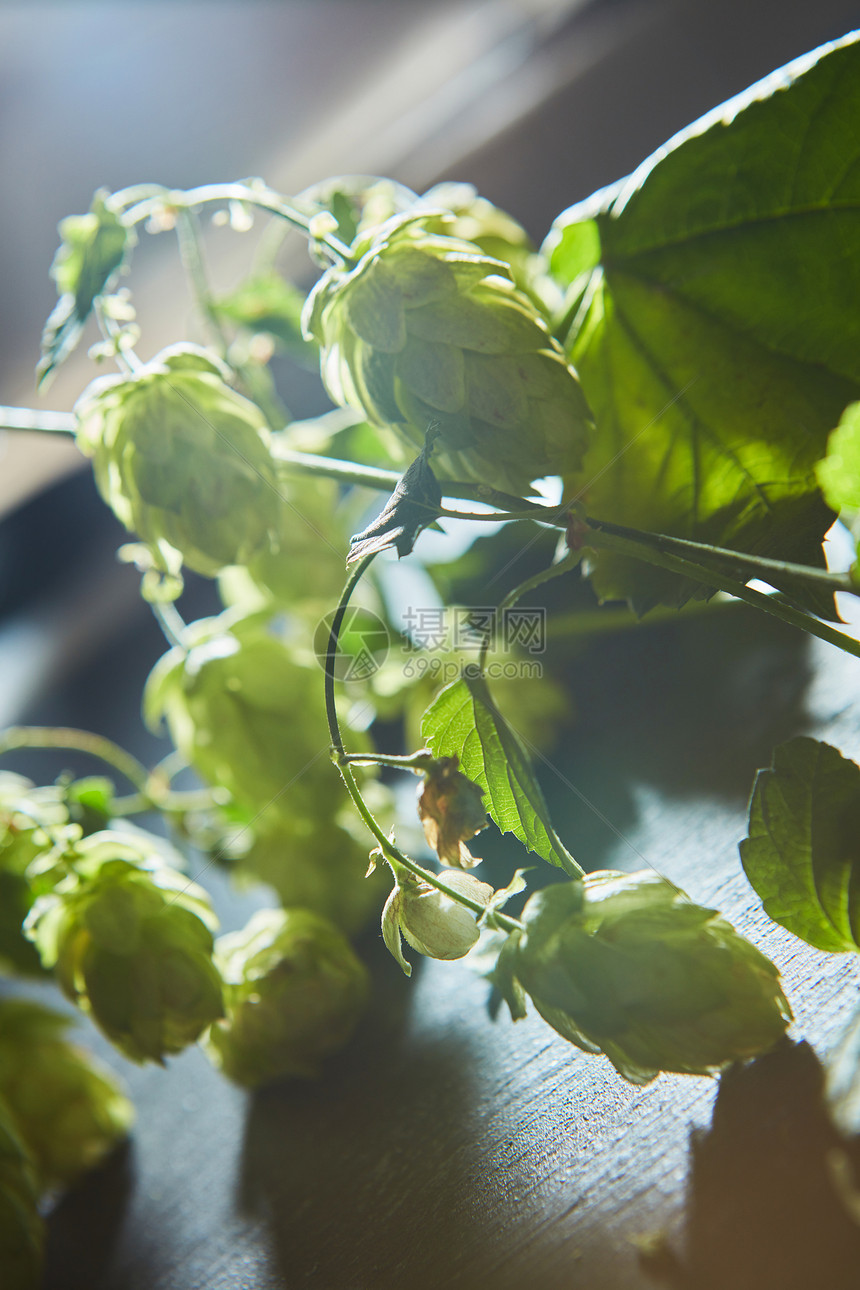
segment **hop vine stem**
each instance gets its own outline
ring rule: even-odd
[[[358,562],[348,578],[332,620],[325,662],[325,693],[326,711],[332,750],[332,758],[361,817],[379,844],[382,852],[396,872],[399,865],[453,900],[479,915],[486,913],[486,907],[452,888],[441,878],[419,865],[396,846],[386,835],[364,800],[350,766],[351,757],[344,746],[337,713],[335,690],[335,669],[340,631],[353,591],[375,557],[375,552]],[[496,925],[507,931],[522,930],[522,922],[496,911],[494,918]],[[402,767],[404,762],[396,758],[398,764]]]
[[[158,786],[158,771],[151,772],[131,754],[108,738],[90,731],[67,727],[13,726],[0,731],[0,755],[24,748],[80,752],[98,759],[121,774],[136,790],[135,794],[116,800],[116,814],[123,816],[155,811],[171,815],[182,815],[189,811],[212,807],[212,794],[207,789],[178,792]]]
[[[110,201],[113,208],[122,212],[124,221],[129,227],[139,224],[163,208],[173,209],[192,208],[212,203],[238,202],[255,206],[285,220],[315,244],[321,245],[335,261],[349,265],[353,263],[350,248],[331,232],[311,232],[311,218],[287,201],[283,196],[261,184],[225,183],[204,185],[190,190],[173,190],[155,187],[143,189],[132,188],[115,193]]]

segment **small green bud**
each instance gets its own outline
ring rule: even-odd
[[[433,885],[404,874],[390,894],[382,914],[382,931],[385,944],[407,976],[411,975],[411,965],[403,958],[400,942],[401,935],[413,949],[425,956],[442,960],[455,960],[467,955],[479,939],[479,930],[474,912]],[[485,907],[493,895],[493,887],[459,870],[443,870],[439,876],[452,889]]]
[[[109,1072],[101,1067],[92,1056],[63,1038],[70,1019],[29,1001],[11,998],[0,1001],[0,1096],[13,1112],[17,1127],[32,1156],[42,1189],[70,1183],[81,1173],[97,1164],[128,1132],[134,1117],[132,1105],[119,1089]]]
[[[244,929],[218,938],[215,955],[225,982],[226,1018],[212,1026],[205,1042],[211,1058],[229,1078],[250,1088],[284,1077],[315,1077],[324,1058],[340,1049],[352,1035],[368,997],[368,974],[341,934],[328,921],[306,910],[264,910],[253,915]]]
[[[575,882],[553,885],[531,896],[522,914],[526,932],[519,937],[512,970],[544,1019],[570,1041],[590,1052],[602,1051],[622,1075],[633,1083],[646,1083],[660,1071],[711,1075],[734,1060],[748,1058],[770,1049],[784,1033],[792,1016],[773,964],[740,935],[715,911],[696,905],[668,881],[651,872],[627,874],[600,871]]]
[[[45,1235],[44,1222],[38,1210],[38,1190],[33,1163],[19,1135],[11,1111],[0,1100],[0,1267],[3,1290],[37,1290],[42,1282],[41,1273]]]
[[[304,316],[305,334],[320,341],[322,378],[334,402],[362,411],[376,425],[396,427],[420,447],[429,426],[437,427],[449,470],[519,491],[541,475],[570,472],[581,461],[588,439],[589,413],[577,379],[534,304],[514,286],[503,263],[485,255],[477,244],[426,231],[428,212],[396,216],[378,228],[353,269],[332,266],[309,295]]]
[[[136,836],[104,831],[81,841],[75,850],[74,871],[34,903],[25,928],[39,950],[45,967],[53,967],[62,990],[93,1018],[110,1040],[132,1061],[158,1061],[187,1047],[223,1010],[220,978],[212,960],[214,916],[205,891],[162,863],[157,839],[149,848]]]
[[[230,564],[245,563],[268,544],[270,532],[277,527],[280,503],[264,417],[256,406],[226,385],[224,372],[214,357],[189,345],[169,347],[134,375],[99,378],[86,389],[75,407],[78,447],[92,458],[96,482],[104,499],[127,529],[138,534],[151,552],[155,566],[173,572],[179,555],[189,568],[211,577]]]

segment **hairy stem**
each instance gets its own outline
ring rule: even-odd
[[[684,558],[701,559],[712,558],[742,574],[746,573],[749,578],[757,577],[764,581],[770,581],[768,574],[786,576],[835,591],[860,593],[860,588],[855,587],[849,575],[815,567],[750,554],[668,535],[638,530],[585,516],[584,521],[590,528],[628,539],[632,542]]]
[[[860,642],[830,627],[825,623],[774,598],[766,595],[720,572],[624,536],[608,531],[599,521],[587,521],[592,528],[587,543],[597,548],[610,550],[639,559],[690,579],[726,592],[747,603],[791,625],[799,628],[852,655],[860,657]]]
[[[182,650],[186,648],[183,637],[187,626],[181,615],[172,602],[160,601],[150,601],[150,607],[169,645]]]
[[[16,431],[46,433],[55,435],[74,436],[75,430],[75,417],[70,413],[6,406],[0,406],[0,431]]]
[[[325,686],[326,711],[332,748],[332,758],[361,817],[377,841],[386,859],[393,863],[394,871],[400,866],[463,906],[480,916],[486,912],[485,906],[453,889],[438,876],[420,866],[397,847],[385,834],[364,800],[349,764],[350,756],[344,748],[335,702],[335,667],[340,629],[354,588],[374,558],[374,553],[359,561],[347,580],[332,622],[325,664],[326,681]],[[508,931],[520,930],[522,926],[520,922],[498,912],[494,917],[497,924]]]
[[[89,754],[111,766],[126,778],[142,796],[152,802],[149,791],[150,773],[137,759],[106,737],[74,728],[17,726],[0,731],[0,754],[22,748],[61,749]]]
[[[248,185],[236,182],[204,185],[190,190],[171,190],[164,188],[149,193],[140,200],[126,206],[123,217],[127,225],[132,226],[145,220],[164,206],[178,210],[210,203],[239,202],[249,204],[282,218],[312,241],[324,247],[334,260],[347,264],[352,263],[351,250],[332,233],[311,233],[311,218],[300,211],[281,195],[261,184]],[[125,194],[115,194],[113,204],[120,205],[118,200]]]

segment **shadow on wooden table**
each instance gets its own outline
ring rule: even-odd
[[[374,1015],[343,1057],[319,1082],[262,1089],[250,1102],[242,1159],[239,1205],[265,1225],[283,1285],[308,1283],[336,1287],[465,1285],[463,1268],[480,1259],[487,1225],[469,1198],[487,1189],[470,1184],[470,1172],[481,1168],[466,1110],[472,1103],[469,1056],[462,1037],[452,1032],[432,1039],[409,1026],[410,994],[399,989],[402,982],[379,983],[383,992],[400,994],[397,1017],[377,999]],[[504,1205],[500,1178],[498,1204]]]
[[[46,1283],[83,1288],[97,1285],[103,1272],[109,1267],[128,1206],[134,1175],[133,1142],[128,1138],[96,1169],[87,1174],[61,1198],[52,1217],[51,1234],[47,1249]]]
[[[694,1135],[686,1224],[686,1255],[679,1257],[663,1242],[641,1255],[642,1268],[656,1281],[675,1290],[842,1290],[855,1290],[860,1280],[860,1230],[839,1199],[832,1182],[833,1152],[846,1151],[856,1171],[860,1162],[860,1141],[844,1141],[831,1123],[822,1095],[824,1072],[813,1050],[806,1043],[786,1043],[750,1065],[730,1070],[722,1079],[709,1132]]]

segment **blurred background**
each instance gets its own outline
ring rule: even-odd
[[[336,173],[388,174],[420,192],[442,178],[467,180],[522,221],[538,242],[561,209],[626,173],[677,129],[775,67],[858,23],[857,0],[820,0],[814,5],[775,0],[489,0],[241,0],[69,0],[53,3],[0,3],[0,292],[0,404],[67,410],[96,371],[86,354],[93,330],[44,396],[36,397],[33,376],[42,326],[56,298],[48,269],[57,244],[57,221],[88,208],[94,190],[150,180],[183,187],[258,174],[287,194]],[[71,443],[45,435],[0,435],[0,709],[0,721],[16,720],[48,676],[59,677],[121,630],[136,602],[136,577],[113,563],[119,539]],[[130,281],[143,327],[142,357],[195,331],[189,302],[177,270],[173,238],[144,236]],[[228,231],[209,230],[207,248],[216,284],[230,287],[247,263],[247,246]],[[296,395],[299,414],[326,406],[307,384]]]

